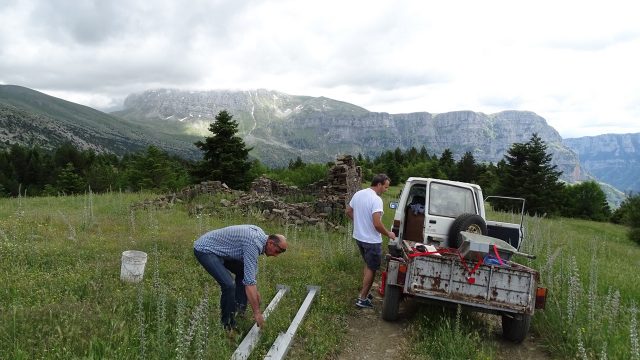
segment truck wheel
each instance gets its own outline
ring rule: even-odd
[[[519,319],[512,317],[502,315],[502,320],[503,338],[510,341],[517,343],[521,343],[526,337],[528,333],[530,326],[531,319],[531,315],[524,315]]]
[[[449,231],[449,247],[458,248],[462,242],[462,238],[459,232],[464,231],[478,234],[487,235],[487,228],[485,220],[481,216],[474,214],[461,214],[453,222]]]
[[[393,321],[397,320],[398,316],[399,308],[399,304],[401,296],[401,288],[397,286],[386,284],[384,296],[383,300],[382,319],[388,321]]]

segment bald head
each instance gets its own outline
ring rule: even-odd
[[[285,236],[281,234],[273,234],[268,236],[268,238],[265,252],[267,256],[277,256],[282,253],[286,251],[288,247],[287,241]]]

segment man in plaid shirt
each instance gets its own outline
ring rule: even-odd
[[[230,330],[236,328],[235,312],[244,312],[248,301],[253,311],[253,316],[258,326],[263,327],[264,318],[260,308],[260,296],[256,284],[256,277],[258,269],[258,255],[263,254],[270,256],[277,256],[286,251],[288,245],[285,236],[278,234],[267,235],[260,227],[253,225],[235,225],[207,232],[194,242],[194,254],[198,261],[219,284],[221,288],[221,320],[225,329]],[[231,276],[231,272],[235,275],[235,279]]]

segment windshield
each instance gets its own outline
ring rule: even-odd
[[[430,184],[429,195],[428,213],[432,215],[450,217],[454,218],[464,213],[477,213],[475,205],[473,193],[470,189],[447,184],[433,182]]]

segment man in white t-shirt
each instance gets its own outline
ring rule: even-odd
[[[353,221],[353,237],[356,241],[365,264],[363,272],[363,277],[362,288],[355,305],[362,308],[373,308],[370,291],[376,272],[380,267],[382,256],[382,234],[392,239],[396,238],[395,234],[391,231],[387,231],[382,222],[383,208],[383,202],[380,195],[388,190],[390,184],[390,180],[388,176],[384,174],[377,174],[373,179],[369,188],[358,191],[353,196],[346,209],[346,213]]]

